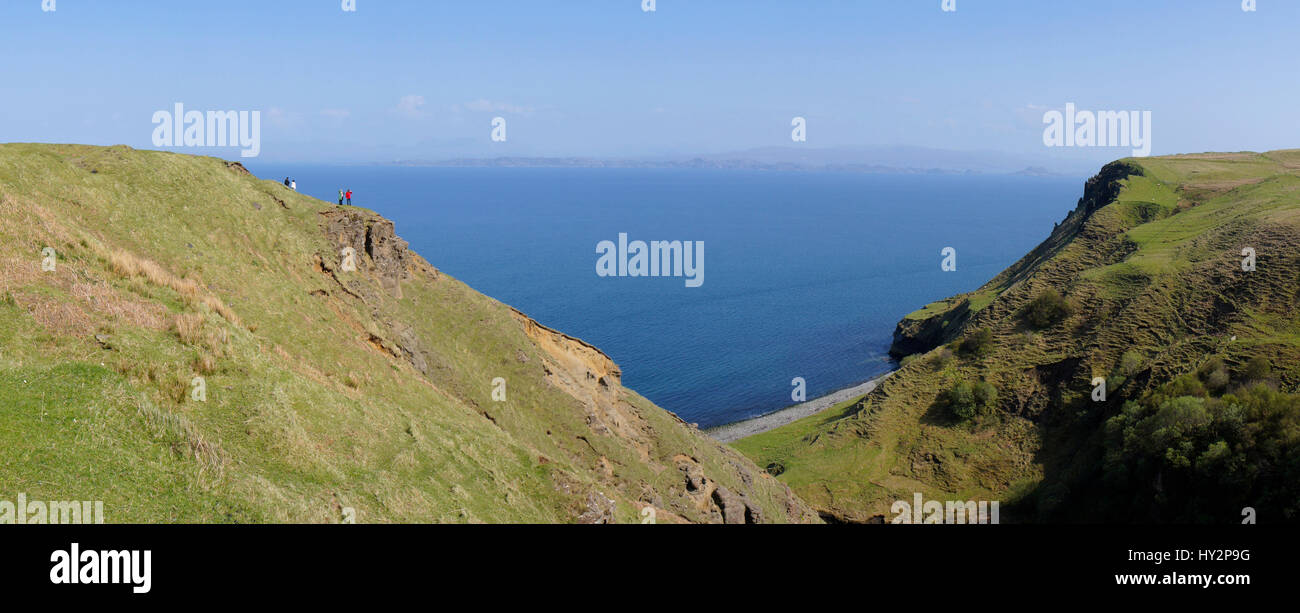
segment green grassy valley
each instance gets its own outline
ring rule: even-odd
[[[977,290],[926,305],[898,322],[893,349],[901,368],[869,395],[725,447],[621,385],[620,368],[595,347],[545,326],[449,277],[406,247],[392,223],[371,211],[319,202],[218,159],[109,147],[0,145],[0,482],[9,495],[48,500],[103,500],[108,522],[782,523],[889,522],[894,500],[1001,500],[1003,522],[1234,522],[1250,506],[1266,521],[1300,521],[1300,151],[1126,159],[1108,165],[1087,183],[1077,207],[1028,255]]]
[[[891,521],[890,503],[921,493],[928,499],[1002,500],[1002,521],[1175,522],[1238,523],[1244,507],[1255,507],[1262,521],[1300,521],[1300,151],[1132,158],[1110,164],[1088,183],[1078,205],[1041,245],[977,291],[926,306],[899,323],[892,352],[903,360],[900,370],[869,395],[772,431],[740,440],[734,446],[776,475],[827,517],[846,522]]]
[[[367,210],[319,202],[222,160],[116,147],[0,145],[0,483],[9,498],[24,492],[30,500],[103,500],[107,522],[397,522],[724,523],[818,522],[818,515],[762,469],[621,385],[619,368],[598,349],[549,328],[443,274],[398,239],[392,223]]]

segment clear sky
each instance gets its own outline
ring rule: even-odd
[[[642,0],[358,0],[356,13],[344,12],[339,0],[56,0],[55,12],[42,11],[42,0],[0,1],[0,109],[0,142],[74,142],[151,147],[152,115],[180,101],[193,110],[261,110],[263,118],[262,159],[280,161],[362,161],[492,155],[629,156],[720,152],[790,144],[791,118],[807,117],[809,147],[899,144],[1042,155],[1043,112],[1072,102],[1085,109],[1148,110],[1153,114],[1153,153],[1300,147],[1300,0],[1258,0],[1257,12],[1243,12],[1240,0],[956,0],[956,12],[941,11],[941,0],[657,0],[654,13],[642,11]],[[508,119],[508,142],[491,142],[491,119]],[[1106,160],[1128,154],[1113,149],[1099,155]]]

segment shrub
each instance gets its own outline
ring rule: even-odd
[[[1205,398],[1209,395],[1206,387],[1195,374],[1188,373],[1178,377],[1161,387],[1151,398],[1156,406],[1179,397],[1188,397]]]
[[[996,405],[998,394],[996,387],[989,383],[984,381],[977,382],[973,389],[975,399],[980,408],[985,409],[990,409]]]
[[[1219,357],[1214,357],[1209,360],[1200,367],[1197,372],[1198,377],[1204,382],[1207,389],[1213,391],[1221,391],[1227,387],[1231,381],[1224,362]]]
[[[959,382],[949,390],[945,397],[945,403],[954,418],[964,421],[972,418],[976,415],[977,405],[973,386],[965,382]]]
[[[1041,329],[1056,325],[1071,314],[1072,308],[1066,299],[1054,289],[1049,288],[1039,293],[1024,309],[1024,318],[1031,326]]]
[[[1205,382],[1207,387],[1211,390],[1218,391],[1224,390],[1231,382],[1229,374],[1224,369],[1218,369],[1211,372],[1207,377]]]
[[[957,353],[964,357],[983,357],[988,355],[993,350],[993,335],[990,329],[982,328],[958,342],[957,347]]]
[[[952,360],[954,356],[952,350],[947,347],[943,347],[937,351],[931,359],[933,366],[936,371],[946,368]]]
[[[1142,354],[1135,350],[1129,350],[1122,355],[1120,363],[1119,373],[1127,377],[1131,377],[1141,370],[1144,364],[1144,358]]]
[[[1244,371],[1245,378],[1250,381],[1260,381],[1268,379],[1271,375],[1271,366],[1267,359],[1260,357],[1255,357],[1248,362]]]
[[[943,402],[953,417],[961,421],[967,421],[982,413],[989,413],[996,404],[998,393],[996,387],[987,382],[982,381],[972,384],[963,381],[955,384],[943,397]]]

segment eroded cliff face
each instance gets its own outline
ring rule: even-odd
[[[713,441],[697,429],[621,386],[621,369],[608,355],[586,342],[543,325],[518,310],[496,303],[531,347],[509,357],[522,368],[538,367],[546,385],[567,399],[559,409],[581,425],[575,429],[563,422],[547,422],[545,409],[514,412],[511,406],[457,390],[443,381],[438,344],[427,338],[427,328],[393,306],[407,300],[412,284],[450,282],[395,235],[392,222],[361,209],[346,208],[321,211],[321,227],[331,250],[317,254],[317,269],[339,289],[328,298],[364,302],[373,320],[365,323],[367,341],[383,355],[406,362],[434,385],[476,408],[494,426],[526,438],[543,432],[547,444],[537,447],[538,457],[548,464],[563,455],[573,466],[555,469],[555,489],[573,500],[571,520],[583,523],[612,523],[620,521],[620,507],[637,512],[637,521],[737,523],[820,522],[818,516],[784,486],[736,452]],[[346,248],[355,253],[357,274],[342,273],[339,266]],[[653,477],[631,477],[629,462]]]
[[[891,356],[897,359],[913,354],[926,352],[952,340],[970,316],[970,299],[965,297],[957,297],[935,305],[943,304],[941,308],[935,308],[933,313],[922,316],[910,316],[902,320],[896,325],[890,350]]]
[[[581,340],[542,325],[516,309],[510,309],[523,328],[528,337],[556,361],[564,365],[566,369],[576,373],[581,372],[585,382],[594,382],[605,389],[621,384],[621,371],[611,358],[593,346]]]

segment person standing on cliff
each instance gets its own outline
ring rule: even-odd
[[[338,195],[338,205],[341,206],[345,203],[344,202],[345,194],[343,189],[340,189]]]
[[[349,188],[346,193],[346,197],[347,205],[350,206],[352,205],[352,192]]]

